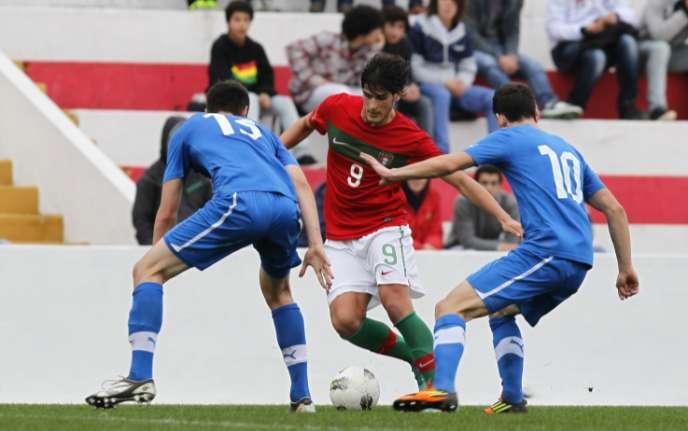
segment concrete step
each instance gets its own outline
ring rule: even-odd
[[[38,189],[35,187],[1,186],[0,187],[0,214],[38,214]]]
[[[13,183],[12,166],[12,162],[9,160],[0,160],[0,185],[5,186],[11,186]]]
[[[0,214],[0,237],[14,243],[63,243],[64,239],[64,233],[63,220],[62,216],[55,215],[15,214]]]

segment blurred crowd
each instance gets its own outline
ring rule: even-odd
[[[667,72],[688,72],[688,0],[647,0],[640,17],[626,0],[547,0],[546,25],[542,34],[549,39],[553,63],[560,72],[576,74],[570,94],[555,94],[543,66],[519,49],[522,0],[450,0],[410,1],[406,10],[387,0],[381,1],[381,9],[344,0],[337,0],[337,11],[344,13],[341,27],[290,42],[285,49],[292,74],[288,95],[276,94],[273,68],[261,43],[249,37],[256,1],[234,0],[225,9],[227,32],[219,35],[210,48],[208,86],[227,78],[241,82],[251,94],[249,117],[271,125],[279,133],[316,107],[327,96],[342,92],[361,95],[360,78],[364,66],[379,50],[399,55],[411,64],[412,76],[397,108],[431,135],[439,149],[449,153],[450,120],[458,118],[485,116],[488,133],[498,128],[492,110],[493,90],[515,79],[527,82],[535,93],[542,118],[575,120],[584,114],[593,89],[605,71],[614,67],[619,90],[615,100],[618,117],[629,120],[676,120],[677,114],[667,104]],[[455,202],[453,221],[446,237],[443,233],[439,197],[429,180],[404,183],[416,249],[463,248],[485,250],[509,250],[517,239],[503,235],[498,223],[462,197]],[[165,157],[166,137],[175,125],[166,124],[160,159],[146,172],[138,187],[134,217],[139,243],[150,241]],[[497,167],[483,166],[474,175],[513,217],[519,215],[514,198],[501,188],[503,178]],[[190,181],[185,199],[193,208],[201,206],[212,192],[197,176]],[[308,141],[291,151],[301,165],[318,164]],[[648,112],[639,109],[638,98],[640,74],[646,75]],[[189,9],[218,7],[216,0],[189,0]],[[189,110],[204,110],[204,98],[199,94],[189,105]],[[310,12],[323,12],[324,0],[311,0]]]

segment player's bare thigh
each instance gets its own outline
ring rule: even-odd
[[[482,300],[475,291],[468,281],[464,281],[456,287],[443,299],[436,304],[435,313],[435,317],[438,318],[444,315],[454,313],[458,314],[466,321],[482,317],[489,314]]]
[[[335,298],[329,305],[331,322],[334,328],[342,338],[349,338],[357,332],[366,316],[368,305],[372,297],[370,294],[361,292],[345,292]]]
[[[135,264],[133,271],[134,286],[144,282],[163,283],[189,268],[171,252],[163,240],[160,240],[146,252],[142,258]]]

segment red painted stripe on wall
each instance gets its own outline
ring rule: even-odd
[[[609,175],[603,175],[602,179],[626,209],[630,223],[639,224],[688,224],[688,177],[627,176]],[[456,190],[441,180],[433,180],[433,186],[441,195],[441,213],[443,221],[451,221],[453,214],[453,205],[458,194]],[[313,189],[326,180],[326,169],[322,168],[304,169],[306,176]],[[126,166],[121,168],[135,181],[139,179],[145,168]],[[602,214],[592,209],[592,216],[594,223],[606,223]]]
[[[207,66],[203,64],[164,64],[61,62],[32,61],[27,60],[27,73],[34,81],[47,83],[48,95],[62,108],[166,110],[183,110],[194,93],[203,91],[207,85]],[[607,73],[601,79],[594,91],[586,110],[585,118],[617,118],[616,105],[617,84],[616,75]],[[669,106],[678,111],[680,118],[688,118],[688,76],[680,74],[670,74],[668,82],[668,95]],[[564,100],[573,86],[574,79],[572,75],[548,72],[554,91]],[[275,86],[279,94],[288,94],[287,85],[292,73],[288,66],[275,66]],[[639,85],[640,94],[638,100],[645,107],[645,83],[643,79]]]

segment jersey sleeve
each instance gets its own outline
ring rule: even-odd
[[[494,132],[468,148],[464,151],[472,158],[476,165],[488,164],[501,165],[508,161],[508,154],[507,147],[502,139],[502,135],[498,132]]]
[[[294,157],[292,155],[281,142],[278,137],[271,133],[270,134],[271,139],[275,149],[275,154],[277,158],[283,166],[296,165],[298,164]]]
[[[325,100],[324,99],[317,108],[308,115],[308,123],[312,128],[316,130],[321,134],[326,134],[327,122],[331,114],[332,108],[336,103],[338,95],[328,96]]]
[[[602,189],[606,187],[597,174],[585,161],[581,158],[583,166],[582,165],[583,174],[583,190],[584,200],[587,201],[597,192]]]
[[[189,132],[192,122],[188,120],[169,138],[167,153],[167,161],[163,179],[163,183],[171,180],[185,177],[188,171],[189,163],[185,142]]]

